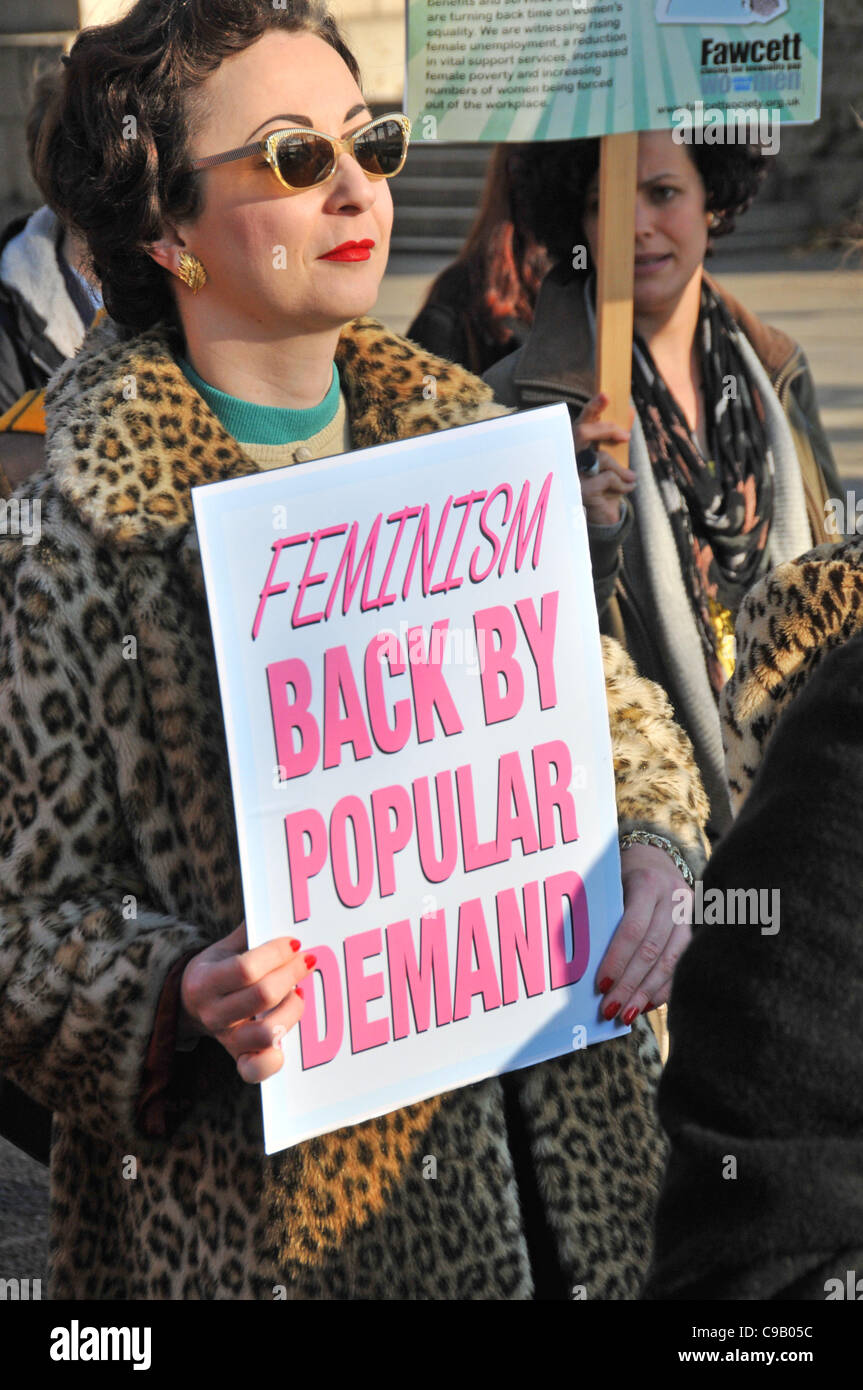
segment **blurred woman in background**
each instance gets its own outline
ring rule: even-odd
[[[44,462],[44,411],[42,391],[48,379],[67,357],[74,355],[102,306],[98,287],[86,267],[86,245],[73,228],[63,226],[53,211],[44,203],[29,216],[17,217],[0,232],[0,497],[5,497]],[[54,99],[61,82],[62,68],[59,62],[36,77],[26,125],[26,150],[31,177],[37,182],[35,151],[44,114]]]
[[[409,328],[406,336],[435,354],[459,363],[479,375],[524,343],[531,323],[539,287],[552,262],[530,229],[532,200],[543,193],[536,175],[530,179],[531,161],[522,162],[522,154],[534,146],[497,145],[490,158],[477,218],[458,258],[435,279],[421,309]]]
[[[764,324],[704,273],[704,261],[715,239],[729,233],[752,201],[766,169],[761,150],[739,145],[678,144],[670,130],[640,134],[636,198],[632,423],[603,417],[608,401],[595,391],[595,269],[598,257],[599,141],[534,146],[520,157],[532,184],[540,167],[545,195],[523,204],[527,233],[546,246],[555,266],[543,282],[528,342],[485,374],[499,401],[518,406],[566,400],[573,414],[575,447],[593,463],[581,479],[602,629],[624,641],[641,672],[662,683],[693,742],[711,804],[711,832],[715,837],[730,821],[717,700],[734,666],[734,617],[746,593],[769,569],[827,538],[824,503],[838,492],[838,478],[818,413],[813,383],[804,355],[788,336]],[[602,445],[629,440],[629,469],[620,466]]]

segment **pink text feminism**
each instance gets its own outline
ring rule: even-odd
[[[473,584],[484,582],[495,569],[501,578],[508,563],[519,573],[533,537],[532,568],[538,565],[553,473],[547,474],[531,512],[530,482],[525,482],[517,500],[509,483],[501,483],[492,489],[448,496],[434,525],[429,504],[404,506],[385,517],[389,533],[384,530],[384,512],[377,514],[361,544],[359,522],[344,523],[277,539],[252,626],[252,638],[257,639],[269,600],[291,589],[291,579],[278,579],[295,548],[310,546],[295,592],[290,625],[295,628],[329,619],[341,592],[340,613],[347,615],[358,591],[360,611],[382,609],[419,591],[425,597],[459,588],[467,575]],[[387,557],[381,581],[374,594],[372,577],[379,554]],[[451,519],[460,512],[457,534],[449,544],[443,544]],[[302,610],[318,601],[315,611]]]

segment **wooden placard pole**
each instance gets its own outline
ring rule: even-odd
[[[627,427],[629,422],[632,354],[635,217],[637,173],[638,132],[606,135],[601,138],[598,240],[596,390],[604,392],[610,399],[603,417]],[[602,446],[623,466],[628,466],[628,444],[622,443]]]

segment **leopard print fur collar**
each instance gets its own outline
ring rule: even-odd
[[[720,698],[727,774],[735,816],[747,796],[781,716],[791,701],[800,693],[827,654],[863,632],[863,543],[858,535],[843,541],[816,547],[794,560],[776,567],[747,593],[736,619],[736,667]]]
[[[190,487],[258,471],[258,465],[248,457],[185,377],[171,354],[180,344],[165,323],[126,339],[113,321],[105,320],[89,334],[79,354],[56,373],[46,392],[46,468],[61,493],[97,535],[123,548],[170,546],[193,521]],[[348,409],[354,447],[360,448],[471,422],[494,399],[491,388],[459,366],[433,356],[368,316],[346,324],[338,343],[336,361]]]

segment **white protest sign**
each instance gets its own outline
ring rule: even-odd
[[[739,123],[746,112],[770,111],[777,124],[812,123],[819,117],[824,0],[407,0],[406,108],[418,142],[487,142],[571,139],[673,127],[678,108],[717,110]]]
[[[600,1017],[594,974],[622,912],[612,758],[591,569],[568,410],[558,405],[195,489],[192,493],[213,632],[233,785],[249,944],[295,935],[318,962],[305,987],[305,1017],[286,1039],[284,1066],[262,1088],[267,1153],[507,1070],[530,1065],[627,1030]]]

